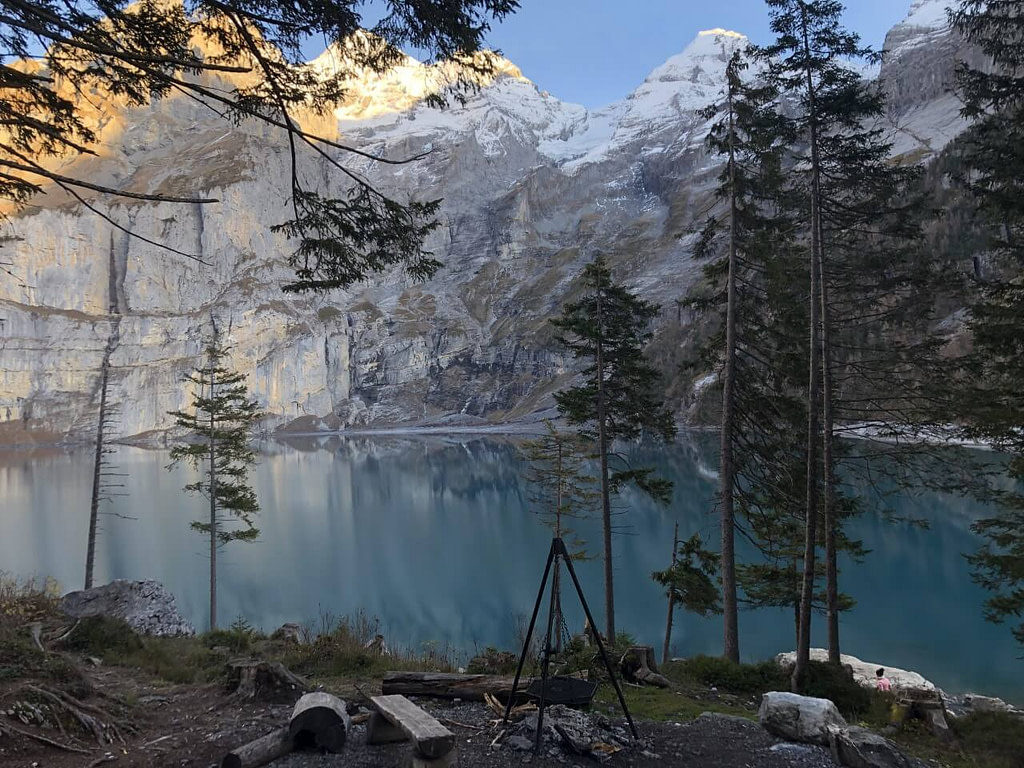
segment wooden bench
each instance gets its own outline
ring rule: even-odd
[[[385,695],[370,698],[375,711],[367,725],[367,744],[378,744],[411,741],[413,745],[411,764],[412,768],[445,768],[456,765],[455,735],[431,715],[402,695]]]

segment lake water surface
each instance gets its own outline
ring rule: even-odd
[[[531,611],[551,536],[529,510],[529,490],[522,480],[523,464],[513,439],[494,437],[379,436],[305,439],[264,445],[252,478],[262,506],[259,543],[234,543],[221,553],[219,580],[220,624],[239,616],[268,631],[286,622],[315,621],[322,613],[349,614],[360,609],[379,619],[391,642],[415,646],[431,642],[469,652],[488,645],[513,648],[520,620]],[[980,613],[985,593],[972,583],[962,554],[977,546],[968,526],[986,510],[968,499],[929,494],[896,500],[896,512],[929,520],[930,530],[894,524],[870,510],[850,530],[872,551],[863,564],[843,563],[842,586],[858,603],[842,622],[844,653],[918,671],[951,692],[976,691],[1024,703],[1024,660],[1007,627],[987,624]],[[127,494],[106,509],[137,520],[105,515],[97,556],[97,584],[114,578],[159,579],[176,595],[180,609],[201,629],[206,624],[208,576],[203,540],[188,524],[203,513],[203,500],[180,491],[191,476],[183,468],[167,472],[167,451],[122,447],[111,457],[124,473]],[[0,452],[0,570],[15,574],[52,576],[66,589],[81,588],[91,484],[91,450]],[[684,437],[668,449],[635,449],[677,483],[674,504],[664,509],[627,494],[616,549],[617,627],[661,649],[667,601],[648,575],[668,564],[674,522],[684,537],[698,531],[714,541],[715,440]],[[789,611],[760,610],[740,614],[741,646],[745,659],[761,659],[793,647],[793,620]],[[673,649],[679,655],[720,652],[720,621],[676,614]],[[577,566],[592,608],[600,619],[603,606],[600,560]],[[580,532],[598,548],[600,527],[590,522]],[[573,630],[582,628],[582,613],[567,610]],[[816,646],[825,643],[822,619],[813,632]]]

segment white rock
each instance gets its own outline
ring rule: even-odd
[[[933,683],[917,673],[873,662],[867,662],[851,655],[843,654],[839,657],[842,664],[852,669],[854,680],[864,687],[873,689],[877,688],[876,679],[876,671],[880,668],[885,669],[885,675],[891,682],[894,690],[908,689],[930,691],[935,691],[936,687]],[[775,658],[776,663],[782,666],[791,666],[795,664],[796,652],[779,653]],[[811,660],[824,662],[828,661],[828,652],[824,649],[816,648],[811,650]]]
[[[759,719],[762,726],[775,736],[791,741],[827,746],[829,742],[828,726],[846,727],[846,722],[832,701],[825,699],[804,696],[786,692],[770,692],[763,695],[759,715]]]

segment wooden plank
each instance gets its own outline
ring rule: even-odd
[[[378,712],[394,725],[400,728],[414,743],[418,752],[427,758],[439,758],[449,753],[455,747],[455,735],[431,715],[401,695],[385,695],[371,698],[371,702]]]
[[[476,675],[440,673],[402,672],[388,672],[382,682],[382,694],[389,695],[426,696],[445,699],[462,699],[468,701],[485,701],[485,694],[490,694],[505,703],[511,693],[514,678],[510,676]],[[523,703],[529,700],[526,691],[533,680],[532,678],[521,678],[515,703]]]

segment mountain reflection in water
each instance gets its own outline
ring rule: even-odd
[[[222,625],[239,615],[268,631],[286,622],[317,621],[320,615],[364,612],[378,618],[391,643],[416,646],[432,642],[471,653],[486,646],[513,647],[520,621],[531,609],[551,536],[531,511],[516,437],[460,436],[323,437],[264,443],[252,478],[262,507],[257,544],[236,543],[221,552],[219,597]],[[887,522],[870,510],[850,528],[872,552],[863,564],[843,563],[842,586],[858,603],[843,619],[843,651],[865,659],[916,670],[953,692],[972,690],[1024,702],[1024,663],[1007,627],[985,623],[980,608],[986,594],[971,582],[963,554],[977,545],[969,524],[985,511],[981,505],[958,497],[924,494],[888,500],[896,513],[929,521],[930,530]],[[203,499],[183,494],[187,470],[166,471],[167,451],[120,447],[112,459],[126,473],[127,496],[106,509],[138,520],[105,515],[97,556],[97,583],[114,578],[157,578],[173,591],[182,610],[201,628],[207,607],[207,567],[201,538],[189,529],[189,521],[203,515]],[[656,466],[676,483],[674,504],[664,509],[631,492],[619,499],[621,535],[615,540],[617,625],[660,650],[666,599],[648,576],[668,563],[674,522],[685,537],[699,531],[712,542],[717,538],[715,437],[684,436],[670,448],[632,447],[627,450]],[[0,570],[20,575],[53,576],[68,590],[81,586],[91,484],[91,451],[85,448],[71,451],[0,452]],[[761,659],[793,647],[792,612],[769,610],[741,613],[741,648],[746,659]],[[673,641],[677,655],[719,652],[720,621],[677,614]],[[577,566],[594,611],[602,614],[601,562],[588,561]],[[581,535],[599,549],[600,525],[591,520],[579,526]],[[582,627],[582,612],[567,598],[570,628]],[[817,619],[814,644],[824,643],[824,621]]]

